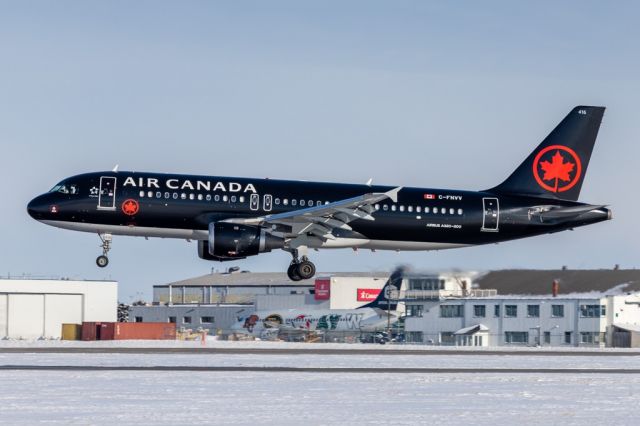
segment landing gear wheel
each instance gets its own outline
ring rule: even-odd
[[[288,267],[287,272],[287,274],[289,278],[293,281],[299,281],[303,278],[298,274],[298,265],[297,263],[293,263]]]
[[[308,279],[312,278],[315,274],[316,270],[315,266],[312,262],[307,260],[303,260],[302,262],[297,265],[297,273],[301,278],[302,279]]]
[[[109,261],[108,257],[104,255],[102,255],[97,257],[96,262],[97,266],[101,267],[102,268],[106,267],[108,265]]]
[[[112,236],[111,234],[105,233],[104,234],[98,233],[98,235],[102,243],[100,247],[102,248],[103,254],[97,257],[96,261],[97,267],[103,268],[107,266],[109,262],[109,260],[107,256],[110,249],[111,248]]]

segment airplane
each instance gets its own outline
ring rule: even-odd
[[[291,280],[309,279],[315,275],[316,267],[308,258],[309,249],[342,248],[381,250],[439,250],[495,243],[567,230],[611,219],[613,214],[606,205],[579,203],[578,199],[605,108],[592,106],[576,106],[504,182],[492,188],[480,191],[384,186],[279,180],[117,171],[86,173],[64,179],[47,192],[33,199],[27,206],[28,213],[36,220],[55,227],[98,234],[102,242],[102,254],[95,260],[99,267],[107,266],[113,235],[173,238],[196,240],[199,258],[212,261],[232,261],[279,249],[289,252],[293,256],[286,272]]]
[[[397,322],[401,313],[397,310],[398,306],[397,302],[403,279],[404,269],[398,267],[391,275],[376,298],[371,302],[355,309],[313,309],[309,310],[293,309],[266,311],[257,311],[246,317],[240,317],[236,323],[232,325],[231,329],[234,333],[247,334],[259,337],[276,334],[281,331],[288,332],[306,332],[348,331],[369,332],[381,330]]]

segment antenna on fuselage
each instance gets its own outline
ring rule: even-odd
[[[119,164],[116,164],[112,170],[112,172],[116,172],[116,173],[118,172]]]
[[[372,184],[373,178],[370,178],[366,183],[367,186],[371,186]]]

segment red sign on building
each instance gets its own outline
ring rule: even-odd
[[[330,279],[316,279],[315,284],[315,290],[314,295],[315,300],[330,300]]]
[[[378,296],[381,291],[381,289],[366,289],[358,288],[357,291],[357,301],[374,301]]]

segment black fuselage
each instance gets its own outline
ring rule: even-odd
[[[33,218],[54,226],[90,232],[154,237],[170,237],[205,240],[210,223],[233,218],[248,218],[275,214],[342,200],[368,193],[389,191],[394,187],[296,181],[127,172],[104,172],[81,174],[64,180],[51,191],[37,197],[29,203],[28,211]],[[564,208],[586,204],[552,198],[481,192],[404,187],[398,194],[397,202],[388,199],[375,204],[374,220],[356,220],[350,223],[351,230],[334,229],[336,240],[320,247],[356,247],[397,250],[429,250],[492,243],[560,231],[605,220],[611,217],[608,209],[601,207],[576,215],[544,220],[535,212],[551,208]],[[363,240],[363,244],[352,244],[354,240]]]

